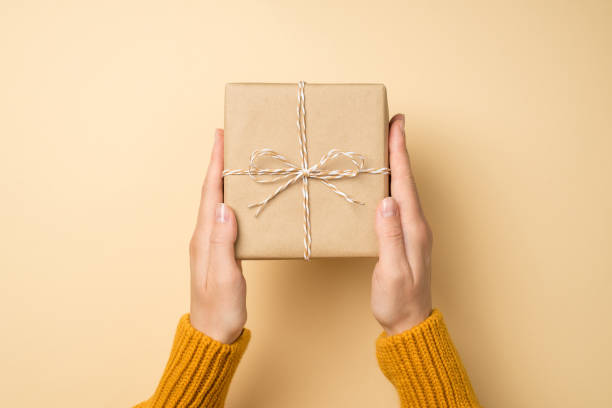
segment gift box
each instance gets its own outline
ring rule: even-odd
[[[225,89],[224,202],[234,210],[238,224],[236,255],[238,259],[273,259],[339,257],[376,257],[378,250],[375,228],[375,210],[380,200],[389,194],[388,147],[388,106],[385,86],[381,84],[319,84],[298,82],[293,84],[263,83],[228,83]]]

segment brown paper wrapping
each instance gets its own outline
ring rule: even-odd
[[[379,84],[306,84],[305,86],[306,131],[309,165],[317,163],[323,155],[333,148],[363,154],[366,158],[365,168],[388,167],[388,109],[385,85]],[[225,92],[225,128],[224,169],[248,169],[250,154],[257,149],[270,148],[300,166],[297,120],[297,84],[247,83],[228,83]],[[316,180],[310,179],[309,186],[312,241],[312,258],[331,257],[376,257],[378,252],[377,240],[374,228],[375,210],[380,200],[389,194],[389,175],[362,174],[356,177],[330,181],[340,189],[365,205],[350,204]],[[240,259],[282,259],[303,257],[304,245],[302,194],[301,180],[273,199],[256,218],[254,209],[248,208],[249,204],[262,200],[276,190],[280,183],[266,184],[256,183],[247,175],[231,175],[224,178],[224,202],[234,210],[238,221],[238,236],[236,244],[236,256]],[[336,160],[326,168],[341,170],[352,168],[348,160]],[[284,168],[281,162],[265,162],[267,168]]]

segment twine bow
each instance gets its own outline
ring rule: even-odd
[[[234,175],[249,175],[256,183],[274,183],[286,180],[283,184],[278,187],[273,193],[261,201],[248,205],[249,208],[257,208],[255,216],[259,214],[270,201],[293,184],[302,179],[302,188],[304,216],[303,220],[304,238],[304,259],[309,261],[311,254],[311,235],[309,193],[308,183],[310,178],[318,180],[332,191],[352,204],[364,205],[364,203],[352,198],[328,181],[345,178],[354,178],[361,174],[390,174],[390,168],[365,168],[365,157],[359,153],[341,151],[337,149],[332,149],[322,156],[319,162],[312,166],[308,166],[308,155],[306,135],[304,92],[305,82],[299,81],[298,89],[297,123],[301,165],[294,164],[284,156],[268,148],[254,150],[251,155],[248,169],[224,170],[223,177]],[[354,165],[354,169],[330,170],[323,168],[327,163],[342,157],[348,158]],[[285,167],[273,169],[260,168],[257,163],[259,159],[270,158],[283,163]],[[273,176],[271,179],[265,176]]]

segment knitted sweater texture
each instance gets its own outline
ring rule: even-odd
[[[421,408],[438,407],[457,408],[480,407],[460,358],[451,340],[440,312],[436,309],[424,322],[402,333],[390,336],[384,332],[376,339],[376,352],[379,365],[383,373],[396,388],[402,408]],[[137,405],[136,408],[187,407],[222,408],[233,376],[250,340],[251,332],[245,328],[239,338],[232,344],[223,344],[200,332],[191,326],[188,313],[180,319],[169,359],[162,377],[153,396],[148,400]]]

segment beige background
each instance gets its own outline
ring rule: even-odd
[[[150,396],[161,374],[179,316],[188,309],[187,249],[214,128],[223,124],[223,91],[227,81],[381,82],[387,84],[391,113],[406,112],[408,142],[424,205],[435,233],[433,300],[441,308],[482,403],[490,407],[603,407],[612,405],[611,243],[612,105],[612,11],[611,2],[300,2],[262,1],[239,4],[133,1],[1,1],[0,12],[0,265],[1,274],[0,406],[127,406]],[[249,326],[255,334],[230,391],[229,407],[397,407],[395,391],[377,369],[373,342],[380,329],[369,312],[369,280],[374,261],[247,262]]]

